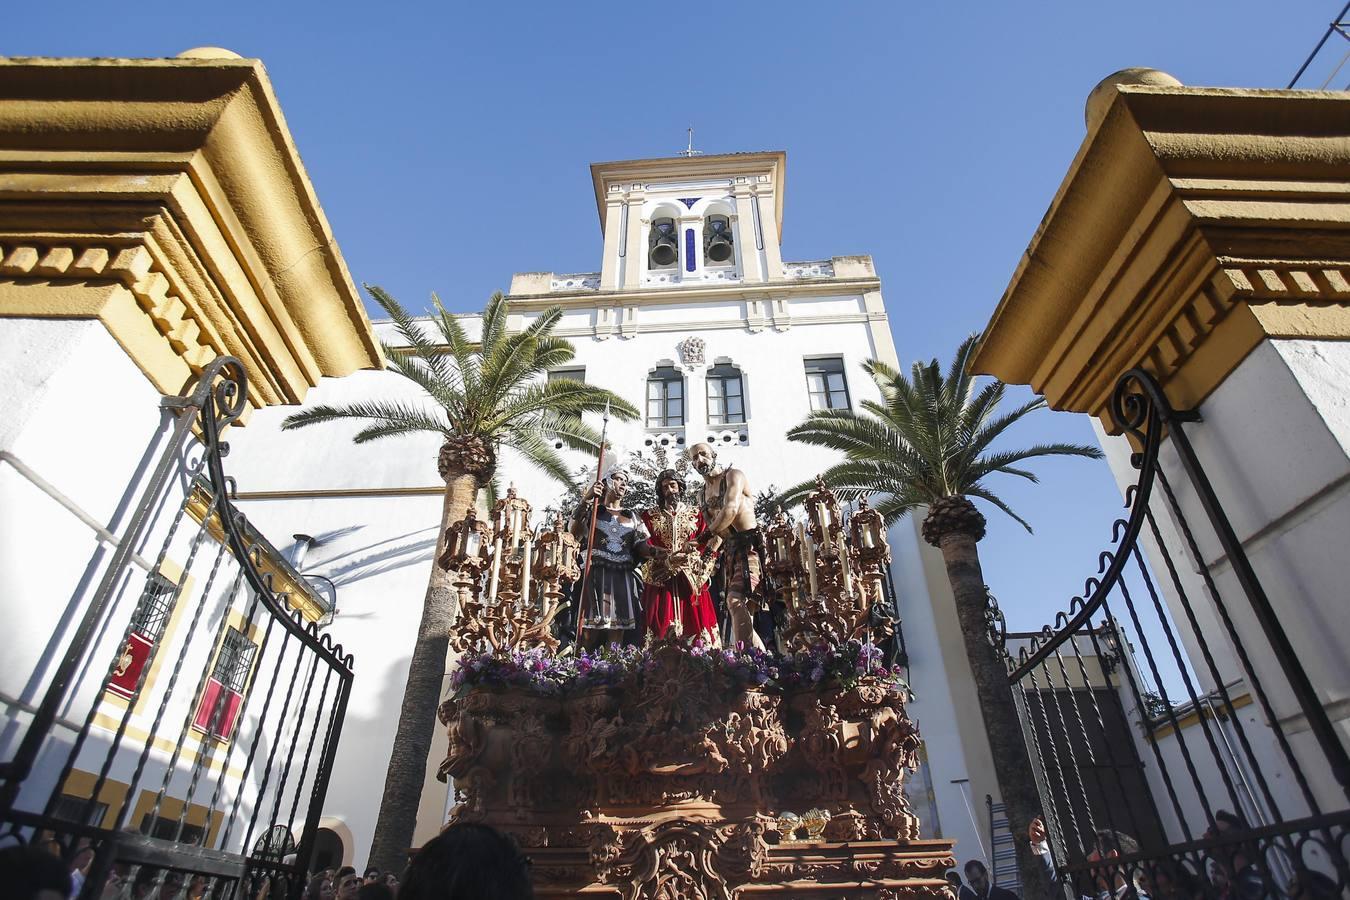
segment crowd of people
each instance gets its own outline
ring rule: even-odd
[[[487,826],[455,823],[418,850],[401,876],[369,867],[360,876],[352,866],[321,871],[309,878],[302,900],[500,900],[530,900],[533,896],[528,860],[511,838]],[[134,866],[116,862],[100,890],[87,893],[85,879],[93,854],[80,851],[68,862],[58,842],[14,845],[0,849],[0,897],[11,900],[72,900],[84,893],[99,900],[215,900],[229,882],[204,875],[146,865]],[[292,896],[277,887],[279,878],[259,877],[245,893],[233,893],[254,900],[276,900]]]
[[[1035,818],[1027,832],[1030,846],[1057,895],[1077,896],[1084,900],[1264,900],[1271,897],[1292,900],[1330,900],[1341,895],[1335,879],[1316,869],[1285,864],[1283,872],[1276,872],[1264,856],[1257,841],[1236,839],[1251,826],[1239,815],[1223,809],[1214,812],[1214,824],[1201,838],[1217,844],[1199,857],[1198,865],[1188,866],[1169,856],[1156,859],[1141,858],[1141,846],[1133,837],[1111,829],[1096,829],[1092,845],[1085,855],[1086,868],[1067,886],[1052,858],[1045,821]],[[945,875],[957,900],[1020,900],[1014,891],[992,884],[986,863],[973,858],[964,865],[965,881],[955,869]]]

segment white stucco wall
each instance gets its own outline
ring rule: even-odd
[[[331,635],[356,654],[357,679],[326,814],[340,818],[352,831],[358,862],[368,853],[440,514],[439,497],[417,490],[437,488],[435,436],[400,438],[359,447],[349,442],[356,425],[336,424],[283,433],[278,424],[295,409],[261,410],[234,439],[228,470],[237,478],[248,516],[276,541],[298,531],[320,538],[304,568],[338,582],[338,614]],[[863,295],[793,297],[789,304],[793,324],[785,330],[747,328],[747,302],[738,298],[639,306],[630,322],[632,335],[595,337],[597,320],[615,309],[569,308],[558,328],[577,348],[573,366],[585,366],[587,382],[612,389],[643,409],[647,374],[659,362],[680,365],[679,342],[692,335],[706,340],[705,366],[685,369],[686,427],[677,430],[688,446],[707,438],[705,367],[727,359],[743,371],[747,418],[748,445],[719,444],[720,460],[746,470],[755,490],[785,487],[813,476],[835,460],[831,451],[786,443],[785,432],[810,412],[803,359],[834,354],[844,358],[852,404],[879,394],[860,366],[865,359],[894,352],[875,343]],[[915,708],[923,729],[943,834],[958,839],[962,858],[979,855],[977,834],[960,793],[969,774],[946,688],[939,641],[923,628],[931,569],[920,564],[913,525],[903,523],[892,531],[902,614],[920,633],[908,639],[921,701]],[[305,404],[340,403],[375,396],[416,398],[416,390],[388,372],[364,372],[324,383],[310,393]],[[559,496],[564,488],[505,453],[499,475],[503,487],[512,484],[539,509]],[[445,808],[445,787],[429,780],[417,839],[434,834]],[[641,450],[649,433],[642,421],[610,425],[610,440],[621,450]],[[439,743],[427,763],[431,773],[445,753]],[[586,455],[570,454],[575,468],[594,462]],[[531,315],[512,315],[511,327],[523,327]],[[978,788],[976,818],[982,816],[984,789]],[[396,343],[388,324],[378,326],[383,337]],[[478,323],[467,319],[471,335]]]
[[[0,662],[0,758],[11,758],[88,608],[112,554],[112,545],[98,537],[94,525],[120,537],[167,442],[172,419],[160,409],[160,395],[98,320],[6,319],[0,333],[0,418],[0,610],[8,638]],[[184,516],[170,544],[165,542],[190,480],[178,465],[136,551],[144,565],[133,563],[96,628],[56,724],[20,794],[19,808],[41,810],[60,773],[78,729],[96,703],[99,714],[74,765],[76,772],[98,773],[126,704],[103,694],[104,681],[151,567],[164,547],[165,575],[188,569],[178,606],[158,647],[159,669],[147,682],[107,776],[113,782],[130,783],[150,734],[156,738],[131,793],[132,801],[161,789],[183,721],[195,711],[196,689],[216,650],[217,634],[238,570],[230,558],[223,558],[212,583],[209,575],[221,549],[208,535],[201,539],[194,564],[188,567],[198,523]],[[281,718],[274,706],[254,765],[245,773],[243,741],[214,745],[214,765],[203,777],[190,801],[205,808],[216,788],[219,762],[229,750],[229,766],[218,808],[229,812],[244,778],[257,785],[274,746],[288,746],[297,728],[308,729],[313,719]],[[166,794],[181,799],[188,796],[192,754],[203,746],[194,735],[173,767]],[[253,691],[240,717],[236,735],[252,739],[264,697]],[[168,704],[160,708],[182,648],[187,648]],[[296,652],[278,675],[283,685],[295,680]],[[288,816],[298,762],[279,815]],[[229,845],[237,850],[246,834],[236,826]],[[243,824],[253,811],[249,799],[239,808]],[[275,789],[284,763],[277,761],[270,780]],[[246,608],[247,594],[233,600],[236,611]]]
[[[1350,710],[1350,629],[1344,614],[1346,594],[1341,566],[1350,533],[1350,421],[1343,386],[1350,371],[1350,345],[1334,342],[1272,340],[1261,343],[1200,407],[1201,420],[1185,429],[1212,486],[1317,694],[1344,735]],[[1193,554],[1158,485],[1153,501],[1163,539],[1178,566],[1181,583],[1223,682],[1245,677],[1237,649],[1201,573],[1208,572],[1316,794],[1328,800],[1341,796],[1287,687],[1287,682],[1169,440],[1160,457],[1200,551]],[[1268,757],[1273,790],[1283,817],[1302,814],[1307,808],[1275,743],[1275,735],[1258,706],[1244,709],[1243,720],[1252,719],[1254,753]],[[1152,536],[1143,543],[1204,692],[1217,687],[1199,644]],[[1137,481],[1124,438],[1107,436],[1095,426],[1121,490]]]

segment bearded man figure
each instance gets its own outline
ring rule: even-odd
[[[656,482],[658,506],[643,511],[642,520],[651,536],[648,540],[651,552],[644,579],[643,602],[645,639],[648,643],[671,636],[692,641],[700,638],[705,645],[719,646],[718,624],[708,588],[708,582],[714,560],[713,554],[698,544],[698,537],[706,525],[702,511],[682,499],[686,489],[683,477],[672,468],[659,473]]]
[[[725,573],[725,601],[731,624],[732,640],[747,647],[765,648],[753,626],[753,614],[747,602],[758,588],[762,569],[763,537],[757,525],[754,510],[754,497],[744,472],[730,467],[724,469],[717,465],[713,448],[708,443],[697,443],[688,451],[691,463],[705,481],[703,504],[704,528],[696,540],[713,552],[725,545],[722,565]]]

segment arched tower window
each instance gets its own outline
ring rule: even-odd
[[[659,217],[652,220],[649,236],[648,264],[650,269],[672,269],[677,266],[679,257],[678,244],[678,229],[673,217]]]
[[[734,237],[729,217],[722,214],[711,214],[705,219],[703,235],[704,258],[708,264],[717,265],[731,264],[734,260]]]
[[[647,408],[646,423],[648,427],[668,427],[683,426],[684,422],[683,376],[671,366],[663,366],[652,371],[647,380]]]
[[[733,365],[724,363],[716,365],[708,370],[706,378],[707,392],[707,419],[709,425],[723,425],[742,424],[746,423],[743,384],[741,371]]]

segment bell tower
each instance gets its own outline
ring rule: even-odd
[[[605,244],[599,288],[603,290],[635,290],[759,283],[783,278],[780,242],[786,154],[773,151],[714,155],[696,155],[592,164],[591,171]]]

